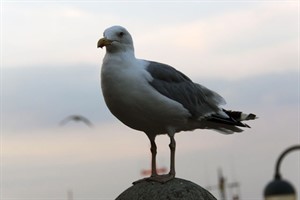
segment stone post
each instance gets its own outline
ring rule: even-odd
[[[179,178],[175,178],[163,184],[158,182],[146,181],[144,180],[137,183],[127,189],[116,198],[116,200],[216,200],[216,198],[210,194],[207,190],[204,189],[200,186],[192,182]]]

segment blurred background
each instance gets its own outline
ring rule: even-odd
[[[134,38],[136,57],[166,63],[173,66],[187,75],[195,82],[202,84],[222,95],[227,101],[225,108],[256,113],[260,119],[248,123],[252,128],[238,134],[224,135],[212,131],[200,130],[176,134],[177,145],[176,164],[178,177],[190,180],[209,189],[217,198],[221,197],[215,188],[221,171],[228,183],[238,183],[238,189],[228,189],[227,198],[231,200],[236,193],[240,199],[257,200],[263,199],[263,191],[268,182],[272,180],[276,161],[280,153],[289,146],[299,143],[299,1],[191,1],[187,2],[173,1],[153,2],[115,1],[9,1],[3,0],[1,6],[1,200],[64,199],[114,199],[134,181],[143,177],[144,171],[150,168],[150,147],[148,139],[145,134],[128,128],[112,116],[106,107],[101,93],[100,78],[101,65],[105,50],[96,48],[97,42],[106,28],[115,25],[121,25],[127,28]],[[299,193],[300,183],[300,153],[296,152],[285,158],[281,168],[282,176],[291,182]],[[164,168],[169,166],[169,141],[167,136],[159,136],[157,140],[158,148],[158,167]],[[84,116],[94,125],[91,127],[79,120],[70,119],[63,122],[70,115]]]

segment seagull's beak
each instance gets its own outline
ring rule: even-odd
[[[99,47],[102,48],[105,46],[111,45],[113,41],[106,38],[102,38],[98,41],[97,46],[98,49]]]

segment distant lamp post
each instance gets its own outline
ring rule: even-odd
[[[295,145],[285,150],[280,156],[277,161],[276,166],[274,178],[274,180],[269,183],[266,187],[264,191],[264,194],[265,200],[296,200],[296,191],[292,185],[292,184],[287,181],[282,179],[279,170],[281,162],[286,155],[290,152],[294,150],[300,150],[300,145]]]

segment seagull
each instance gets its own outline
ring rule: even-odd
[[[211,129],[226,134],[230,134],[243,131],[241,127],[246,128],[250,127],[240,121],[256,119],[256,117],[253,113],[248,114],[238,111],[226,110],[220,106],[225,104],[225,100],[217,93],[197,83],[194,83],[191,79],[181,72],[169,65],[157,62],[136,58],[135,55],[133,41],[131,34],[122,26],[113,26],[106,29],[103,34],[103,38],[98,41],[97,46],[101,48],[105,47],[106,51],[103,61],[101,71],[101,86],[104,99],[107,106],[113,115],[130,128],[144,132],[148,136],[151,146],[151,176],[146,180],[164,183],[175,177],[175,154],[176,142],[174,137],[176,133],[183,131],[191,131],[197,129]],[[158,175],[156,167],[156,161],[157,147],[155,141],[156,135],[167,134],[170,139],[170,170],[168,174],[162,175]]]
[[[93,126],[91,122],[86,118],[82,116],[78,115],[71,115],[67,117],[60,122],[60,126],[62,126],[69,122],[69,121],[82,122],[88,126],[91,127]]]

